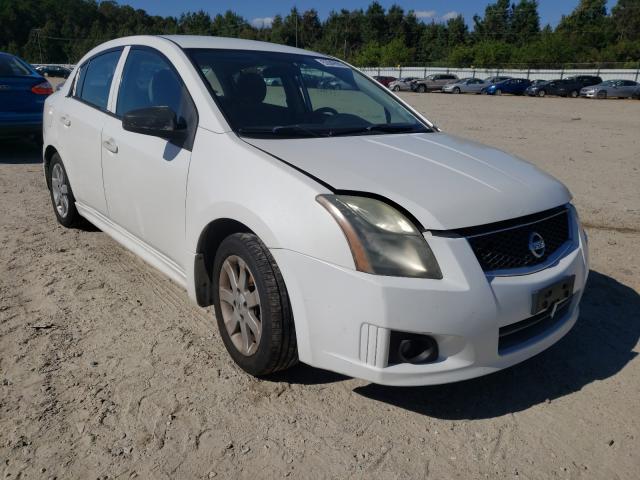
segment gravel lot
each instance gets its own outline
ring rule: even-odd
[[[66,230],[55,223],[41,169],[38,150],[23,142],[3,143],[0,156],[0,472],[3,478],[293,478],[419,478],[634,479],[640,470],[640,293],[640,101],[597,101],[405,93],[404,98],[436,121],[444,130],[505,149],[535,163],[567,183],[591,237],[592,270],[577,326],[552,349],[527,362],[491,376],[451,385],[420,388],[386,388],[303,366],[261,382],[248,377],[231,364],[216,330],[212,312],[190,304],[185,292],[94,228]]]

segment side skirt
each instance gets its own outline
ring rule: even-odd
[[[100,229],[126,248],[166,275],[185,289],[187,288],[186,273],[179,265],[138,238],[97,211],[79,202],[75,202],[79,214]]]

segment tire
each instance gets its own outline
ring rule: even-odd
[[[544,97],[546,95],[546,91],[544,90],[539,90],[537,94],[538,97]]]
[[[600,99],[607,99],[607,92],[605,91],[599,91],[597,94],[597,98]]]
[[[459,87],[455,87],[453,90],[453,93],[456,94],[460,94],[461,92],[461,91]]]
[[[58,222],[65,227],[69,228],[77,224],[81,217],[78,212],[75,205],[75,198],[69,182],[65,167],[57,152],[52,157],[47,173],[47,182],[49,187],[52,206]]]
[[[578,91],[574,90],[572,90],[569,94],[568,96],[571,98],[577,98],[579,94]]]
[[[422,84],[421,85],[417,85],[419,86],[415,90],[419,93],[426,93],[427,91],[426,86]]]
[[[396,86],[393,87],[393,91],[395,92],[399,92],[400,91],[400,87],[396,85]]]
[[[496,89],[495,94],[496,95],[500,96],[501,94],[502,96],[502,92],[501,89]]]
[[[219,330],[226,348],[236,364],[246,372],[254,376],[262,376],[286,369],[297,363],[298,359],[294,320],[285,284],[277,264],[267,248],[256,235],[247,233],[237,233],[229,236],[220,245],[214,261],[212,276],[214,308]],[[235,288],[229,272],[229,268],[234,272]],[[244,278],[239,272],[245,271]]]

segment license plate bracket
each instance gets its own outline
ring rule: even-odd
[[[553,307],[554,305],[567,299],[572,295],[575,279],[575,275],[570,275],[548,286],[533,293],[531,314],[535,315]]]

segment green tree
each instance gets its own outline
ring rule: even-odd
[[[520,0],[519,3],[512,5],[509,28],[511,41],[520,46],[532,41],[537,37],[540,31],[540,20],[538,12],[537,0]]]
[[[510,28],[511,7],[509,0],[498,0],[494,3],[486,6],[484,17],[475,14],[473,18],[474,24],[474,34],[478,41],[485,41],[489,40],[496,41],[508,39]]]
[[[636,41],[640,41],[640,0],[618,0],[617,4],[612,9],[612,19],[615,30],[621,40]]]

